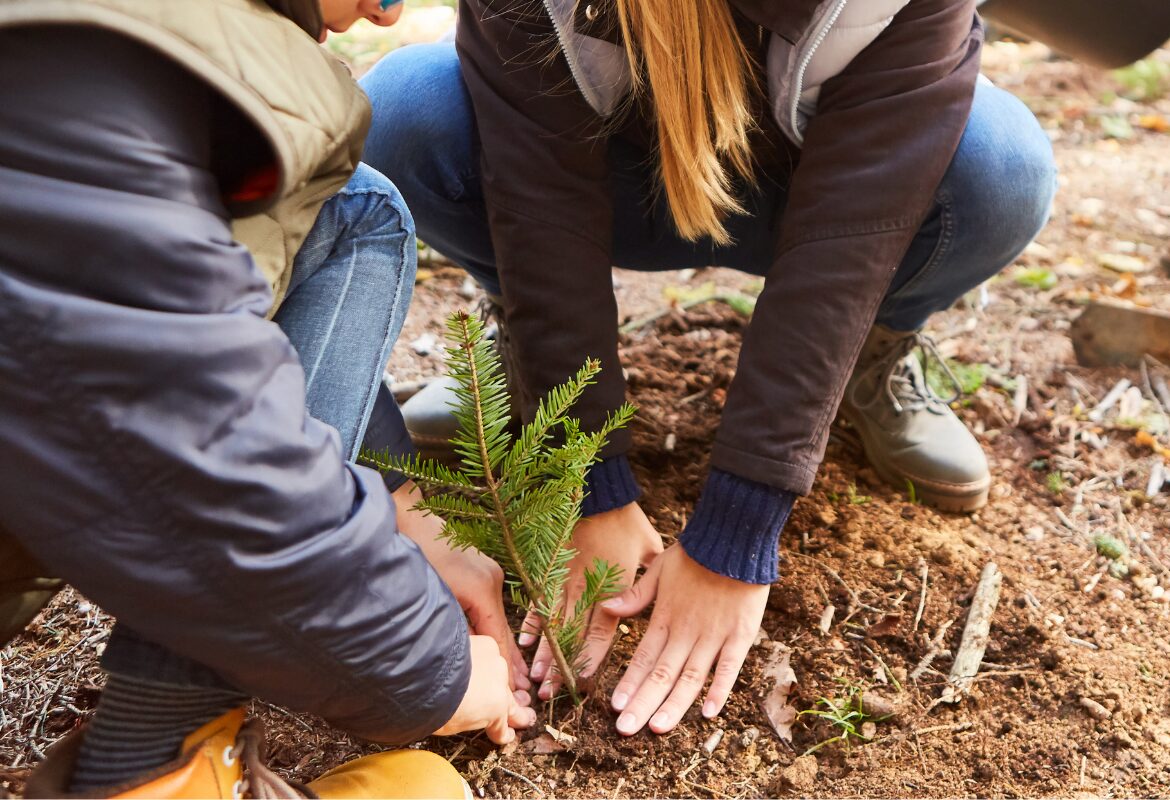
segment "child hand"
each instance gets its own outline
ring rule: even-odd
[[[443,727],[436,731],[436,735],[449,735],[483,729],[494,743],[501,745],[511,742],[515,737],[515,729],[529,727],[537,721],[535,711],[527,706],[531,699],[523,692],[511,692],[508,681],[509,666],[501,655],[496,641],[492,637],[472,635],[470,646],[471,676],[467,691],[455,714]]]
[[[451,590],[466,614],[473,634],[488,636],[495,640],[510,665],[511,688],[526,690],[531,686],[525,661],[514,640],[506,618],[503,602],[503,571],[495,561],[476,551],[453,549],[440,535],[443,523],[442,519],[413,508],[423,495],[412,481],[408,481],[392,493],[397,509],[397,520],[400,531],[417,544],[430,564]]]

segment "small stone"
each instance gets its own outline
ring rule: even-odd
[[[866,563],[870,566],[876,568],[881,568],[885,566],[885,554],[879,551],[875,551],[867,556]]]
[[[740,746],[744,748],[750,747],[756,742],[759,737],[760,733],[759,729],[753,726],[745,729],[740,736]]]
[[[423,334],[410,343],[410,347],[417,355],[424,356],[429,355],[435,348],[437,344],[437,337],[432,333],[428,332]]]
[[[877,733],[877,726],[875,722],[871,721],[865,721],[861,727],[861,737],[866,740],[871,740],[875,738]]]
[[[826,527],[832,527],[837,523],[839,518],[837,512],[831,508],[821,508],[817,514],[817,518],[820,523]]]
[[[887,719],[895,717],[898,709],[895,703],[891,700],[880,695],[866,692],[862,698],[862,702],[864,713],[877,719]]]
[[[663,447],[666,452],[674,452],[677,442],[677,438],[676,434],[672,432],[666,436]]]
[[[1082,697],[1080,700],[1081,707],[1084,708],[1091,718],[1098,721],[1105,721],[1112,718],[1112,713],[1100,703],[1088,697]]]
[[[1040,526],[1031,526],[1025,533],[1025,540],[1029,542],[1037,542],[1042,541],[1045,537],[1045,530]]]
[[[814,755],[806,755],[798,757],[791,765],[780,769],[780,777],[783,783],[794,789],[801,790],[809,789],[814,786],[818,772],[818,763]]]
[[[1115,745],[1125,748],[1133,748],[1136,744],[1130,735],[1123,729],[1118,729],[1113,734],[1112,739]]]

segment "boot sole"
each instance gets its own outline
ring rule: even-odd
[[[953,484],[928,480],[904,474],[888,464],[870,456],[873,451],[863,431],[842,415],[850,430],[860,443],[866,461],[884,482],[903,491],[907,490],[907,482],[913,483],[916,501],[946,512],[967,514],[975,512],[987,504],[991,482],[990,477],[964,484]]]

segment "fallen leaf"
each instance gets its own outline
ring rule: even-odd
[[[1170,458],[1170,449],[1163,446],[1154,435],[1146,430],[1142,429],[1136,432],[1134,436],[1134,443],[1140,447],[1144,447],[1149,449],[1156,454],[1166,458]]]
[[[873,637],[889,635],[896,632],[902,619],[901,614],[890,614],[885,616],[880,620],[868,628],[867,632],[869,636]]]
[[[1158,114],[1141,115],[1138,119],[1138,126],[1143,129],[1159,133],[1166,133],[1170,132],[1170,121],[1165,116]]]
[[[521,745],[521,749],[525,752],[531,754],[544,755],[564,752],[569,749],[567,745],[557,741],[549,733],[543,733],[535,738],[526,742]]]
[[[796,675],[790,664],[792,650],[778,643],[771,643],[772,653],[764,670],[764,676],[772,681],[772,687],[763,701],[763,709],[774,731],[782,741],[792,744],[792,727],[797,718],[797,709],[789,703],[789,699],[797,683]]]
[[[545,731],[557,742],[567,746],[571,746],[575,744],[577,740],[574,736],[563,732],[549,725],[545,725]]]
[[[1148,271],[1152,266],[1138,257],[1114,253],[1098,253],[1097,258],[1098,263],[1103,267],[1121,273],[1138,273]]]

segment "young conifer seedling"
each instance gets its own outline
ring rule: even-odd
[[[586,474],[611,433],[629,423],[635,409],[627,403],[609,417],[600,430],[586,434],[568,412],[600,370],[599,361],[589,360],[568,382],[551,390],[538,406],[535,416],[515,438],[509,431],[510,407],[503,370],[493,344],[485,339],[481,321],[461,311],[448,319],[448,368],[456,382],[458,431],[452,441],[461,463],[457,470],[430,459],[390,457],[387,453],[362,453],[362,460],[383,471],[399,471],[430,491],[419,507],[444,519],[443,535],[456,547],[477,549],[498,562],[504,570],[514,603],[534,610],[540,618],[560,677],[574,702],[580,702],[579,676],[584,666],[582,636],[594,605],[617,592],[622,570],[598,559],[585,572],[583,593],[571,608],[564,608],[565,587],[572,558],[571,535],[580,517]]]

